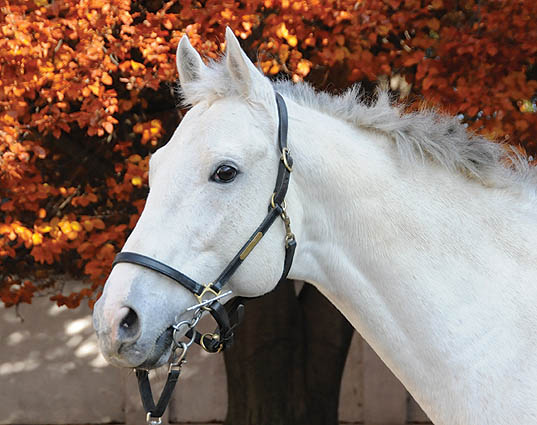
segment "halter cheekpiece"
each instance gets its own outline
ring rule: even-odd
[[[275,188],[269,203],[268,213],[255,231],[218,277],[213,282],[203,285],[199,283],[177,270],[157,260],[144,255],[132,252],[121,252],[116,255],[113,266],[119,263],[130,263],[145,267],[169,277],[193,293],[199,302],[186,310],[195,311],[192,320],[179,322],[173,326],[173,337],[172,360],[169,366],[167,381],[156,405],[153,399],[147,369],[136,368],[136,374],[143,406],[147,414],[147,422],[152,425],[158,425],[169,402],[189,346],[194,342],[200,345],[208,352],[215,353],[222,351],[233,343],[234,329],[241,321],[244,311],[243,299],[237,298],[224,306],[219,301],[232,291],[222,292],[224,286],[279,216],[283,219],[286,231],[285,242],[285,255],[283,271],[280,281],[286,278],[290,269],[296,247],[296,239],[290,228],[290,221],[286,211],[285,199],[293,166],[293,161],[287,146],[288,116],[286,105],[282,95],[275,93],[278,112],[278,144],[281,153]],[[200,333],[195,328],[204,310],[208,311],[217,323],[218,327],[214,333]],[[186,328],[188,341],[180,341],[182,328]],[[180,348],[180,353],[175,353]]]

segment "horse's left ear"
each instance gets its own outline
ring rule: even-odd
[[[273,90],[269,80],[262,73],[251,61],[244,52],[233,32],[228,26],[226,29],[226,62],[229,73],[238,86],[239,90],[244,97],[252,99],[258,99],[267,95],[272,96]]]
[[[206,68],[200,56],[190,43],[187,36],[183,35],[178,46],[176,56],[176,62],[181,84],[186,84],[200,79],[205,68]]]

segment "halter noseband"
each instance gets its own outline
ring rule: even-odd
[[[186,351],[192,342],[196,342],[209,352],[216,353],[230,346],[233,341],[234,329],[242,319],[244,307],[240,298],[235,299],[227,309],[218,301],[225,296],[230,295],[231,291],[222,294],[222,290],[234,273],[266,233],[279,215],[284,222],[286,231],[285,244],[285,255],[283,271],[280,281],[286,278],[290,269],[296,247],[296,239],[290,228],[290,221],[286,211],[285,199],[292,169],[293,161],[287,146],[288,118],[286,105],[282,95],[275,93],[278,112],[278,144],[281,153],[275,188],[270,201],[268,213],[258,227],[239,251],[216,279],[206,285],[202,285],[179,271],[153,258],[133,252],[121,252],[116,255],[112,266],[121,263],[130,263],[145,267],[169,277],[190,291],[196,296],[198,303],[187,310],[195,310],[194,317],[191,321],[185,321],[174,325],[174,353],[177,348],[182,348],[181,355],[170,364],[167,381],[156,406],[153,400],[147,370],[138,368],[136,370],[142,402],[147,413],[147,422],[154,425],[158,424],[168,404],[179,375]],[[218,324],[218,329],[214,333],[202,334],[194,329],[203,311],[208,311]],[[189,327],[186,336],[191,339],[188,343],[176,341],[176,334],[183,325]],[[209,294],[211,298],[204,299]]]

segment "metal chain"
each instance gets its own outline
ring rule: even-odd
[[[282,206],[282,210],[281,217],[284,223],[285,227],[286,235],[285,240],[286,248],[288,248],[289,244],[296,239],[294,234],[291,229],[290,220],[289,215],[287,214],[285,202],[284,202]]]
[[[198,323],[201,318],[202,314],[201,308],[198,308],[194,313],[193,317],[189,320],[185,320],[181,321],[173,326],[173,333],[172,337],[174,345],[172,349],[173,351],[182,346],[184,351],[190,347],[194,341],[194,335],[188,342],[181,341],[178,339],[184,336],[185,334],[179,335],[179,333],[183,327],[188,327],[185,333],[194,328]]]

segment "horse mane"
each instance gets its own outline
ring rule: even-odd
[[[361,128],[382,133],[393,140],[401,158],[409,163],[423,162],[427,159],[436,163],[453,172],[458,172],[489,187],[506,188],[526,193],[533,199],[537,198],[537,168],[530,165],[527,158],[511,145],[491,141],[482,136],[472,133],[455,117],[442,114],[431,108],[425,108],[412,112],[404,112],[404,105],[393,103],[387,90],[379,89],[376,98],[370,100],[365,98],[358,84],[338,95],[317,91],[306,82],[295,83],[286,79],[273,82],[274,89],[302,106],[313,109]],[[184,105],[191,105],[203,101],[211,103],[221,98],[240,95],[240,89],[228,71],[224,60],[217,62],[210,62],[203,78],[179,87],[178,92]]]

